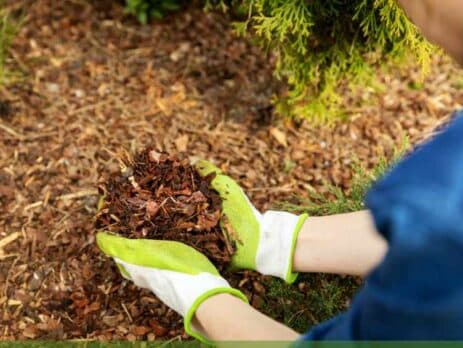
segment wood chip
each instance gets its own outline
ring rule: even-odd
[[[221,211],[221,200],[217,193],[210,188],[211,176],[202,178],[191,165],[187,159],[181,159],[177,156],[164,153],[154,156],[151,147],[137,153],[134,157],[132,165],[134,175],[127,178],[120,173],[112,173],[99,185],[104,187],[105,194],[103,204],[97,216],[96,228],[104,230],[130,238],[139,238],[177,241],[189,245],[202,253],[210,259],[219,270],[226,269],[234,252],[233,243],[227,235],[227,231],[220,226]]]
[[[285,147],[287,147],[288,146],[287,139],[286,135],[282,131],[275,127],[271,127],[273,128],[270,128],[270,133],[275,140],[281,145]]]
[[[176,147],[179,152],[186,152],[189,140],[189,138],[187,134],[180,136],[175,139],[175,143]]]
[[[13,242],[18,238],[21,237],[21,233],[19,232],[14,232],[1,239],[0,240],[0,249],[4,248],[7,245]]]

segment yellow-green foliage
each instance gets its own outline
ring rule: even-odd
[[[11,42],[17,31],[20,25],[11,20],[8,11],[3,7],[3,3],[0,1],[0,85],[5,84],[11,74],[6,70],[5,65],[6,60],[8,52]]]
[[[338,87],[343,82],[354,86],[369,83],[375,72],[375,67],[387,61],[404,59],[411,54],[422,67],[424,72],[428,69],[434,47],[423,39],[416,28],[407,18],[395,0],[312,0],[245,0],[239,2],[248,9],[248,16],[246,20],[235,25],[239,33],[253,35],[264,48],[277,54],[276,76],[287,81],[289,87],[287,93],[279,98],[277,105],[280,113],[310,118],[315,121],[326,123],[332,121],[333,112],[343,100]]]
[[[329,123],[335,119],[335,115],[344,99],[341,94],[357,86],[372,85],[377,68],[386,62],[401,61],[410,56],[423,67],[423,73],[429,68],[431,54],[436,49],[421,37],[417,29],[408,19],[395,0],[203,0],[207,9],[216,8],[223,10],[231,8],[244,19],[235,23],[237,33],[253,37],[266,51],[273,52],[277,58],[275,72],[277,77],[287,82],[288,88],[282,95],[276,96],[275,100],[278,112],[284,115],[308,118],[319,123]],[[128,12],[136,14],[143,21],[161,8],[163,3],[168,3],[174,8],[180,8],[182,0],[126,0]]]
[[[154,18],[159,19],[163,18],[166,13],[180,9],[181,5],[181,0],[126,0],[125,12],[132,15],[136,16],[137,18],[142,24],[146,24],[150,18]]]

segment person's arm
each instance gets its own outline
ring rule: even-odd
[[[353,300],[349,310],[339,316],[312,329],[302,338],[309,340],[333,340],[436,341],[440,340],[455,341],[463,339],[463,232],[463,183],[461,176],[463,169],[463,113],[459,113],[450,124],[430,141],[409,154],[372,187],[366,198],[366,205],[373,214],[377,230],[388,242],[388,251],[383,260],[368,276],[364,285]]]
[[[298,236],[293,262],[293,271],[298,272],[318,272],[357,275],[366,275],[382,260],[387,249],[387,244],[383,237],[376,231],[373,220],[368,210],[359,212],[320,217],[311,217],[306,220]]]
[[[231,228],[231,235],[239,241],[236,245],[236,251],[232,259],[233,269],[248,269],[257,271],[262,274],[279,277],[290,284],[296,280],[298,272],[323,272],[364,275],[381,260],[387,248],[386,243],[376,232],[370,216],[367,211],[323,217],[308,217],[307,214],[297,215],[282,211],[271,210],[261,213],[254,207],[238,184],[210,162],[201,161],[196,164],[197,171],[204,176],[216,173],[211,185],[219,194],[222,200],[223,225]]]
[[[364,275],[380,262],[386,252],[387,246],[386,242],[376,231],[369,211],[360,212],[322,217],[311,217],[306,220],[298,236],[293,263],[294,271],[301,272],[322,272]],[[299,336],[296,332],[264,315],[237,298],[228,294],[222,294],[212,297],[203,302],[197,310],[193,321],[194,327],[211,340],[232,341],[255,340],[269,340],[290,341],[294,340]]]
[[[197,330],[201,332],[212,341],[293,341],[297,339],[300,334],[266,316],[234,296],[227,294],[220,294],[209,298],[202,303],[197,309],[194,317],[192,323]]]
[[[463,35],[463,0],[398,0],[398,2],[405,11],[411,20],[418,26],[425,37],[444,48],[449,53],[459,62],[463,64],[463,45],[461,39]]]

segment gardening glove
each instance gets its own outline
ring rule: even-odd
[[[212,180],[211,185],[219,194],[222,200],[222,215],[221,225],[232,239],[236,239],[236,251],[232,259],[231,266],[237,269],[248,269],[255,270],[265,275],[272,275],[283,279],[288,283],[293,283],[298,275],[292,271],[292,264],[295,247],[298,234],[307,216],[306,214],[299,216],[285,212],[277,211],[268,211],[262,214],[254,207],[239,185],[232,179],[221,172],[219,168],[206,161],[199,161],[195,165],[201,176],[216,175]]]
[[[217,270],[205,256],[191,247],[179,242],[171,241],[139,239],[129,239],[98,231],[96,238],[99,248],[107,255],[113,258],[123,276],[128,279],[133,281],[135,285],[151,290],[161,301],[184,317],[184,326],[187,333],[203,342],[209,342],[192,326],[191,322],[196,310],[203,301],[216,294],[223,293],[229,293],[247,302],[246,296],[238,290],[231,288],[227,281],[221,277]]]

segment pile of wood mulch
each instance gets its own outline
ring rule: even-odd
[[[103,203],[97,216],[96,228],[130,238],[138,238],[179,241],[191,246],[208,257],[220,271],[226,270],[234,250],[232,242],[219,225],[221,214],[221,201],[219,195],[209,187],[214,174],[202,178],[189,162],[188,158],[180,159],[176,156],[158,152],[150,147],[134,155],[133,159],[126,157],[121,172],[112,174],[101,183],[100,188],[103,199]]]

